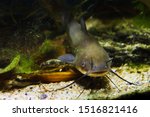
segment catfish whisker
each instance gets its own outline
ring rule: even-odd
[[[74,84],[76,81],[73,81],[73,82],[63,87],[53,90],[51,91],[56,91],[64,89]]]
[[[108,65],[109,64],[107,63],[112,62],[113,58],[111,58],[107,61],[106,62],[107,67]]]
[[[63,87],[50,91],[50,92],[55,91],[61,90],[66,88],[72,85],[76,82],[87,76],[87,74],[85,74],[75,80],[71,83]]]
[[[119,90],[117,91],[121,91],[115,83],[106,75],[105,76],[113,85],[114,83],[114,86]]]
[[[76,99],[78,99],[83,93],[85,89],[83,89],[81,93],[78,95]]]
[[[112,73],[122,80],[126,82],[130,85],[138,85],[138,84],[133,83],[123,78],[116,73],[110,69],[111,74]]]

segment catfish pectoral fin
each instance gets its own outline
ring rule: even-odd
[[[75,58],[72,54],[65,54],[63,55],[58,57],[58,60],[61,60],[62,62],[69,63],[73,63],[73,62]]]

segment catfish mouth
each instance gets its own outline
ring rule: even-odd
[[[108,71],[103,71],[99,72],[92,72],[88,74],[88,76],[93,77],[100,77],[105,75],[105,73],[106,75]]]
[[[89,71],[82,69],[84,68],[78,67],[77,70],[79,71],[83,74],[87,74],[87,76],[94,77],[100,77],[105,75],[110,71],[107,69],[100,71],[95,71],[89,70]]]

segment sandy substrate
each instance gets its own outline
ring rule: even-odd
[[[144,69],[132,68],[125,65],[119,68],[113,68],[113,71],[117,72],[119,75],[131,82],[137,83],[140,86],[130,85],[115,76],[111,74],[108,74],[108,75],[111,79],[117,86],[120,90],[120,91],[117,89],[115,85],[110,82],[107,82],[103,83],[103,79],[100,84],[100,85],[103,84],[106,86],[102,87],[101,87],[97,89],[84,89],[84,86],[82,86],[78,83],[75,83],[69,87],[65,88],[61,90],[56,91],[54,90],[65,86],[69,84],[74,81],[72,81],[56,83],[43,84],[31,85],[24,88],[9,90],[11,91],[6,91],[4,92],[0,91],[0,99],[3,100],[67,100],[74,100],[79,99],[83,100],[92,99],[115,99],[120,97],[121,96],[126,95],[130,95],[136,93],[141,93],[150,92],[150,71],[149,67]]]

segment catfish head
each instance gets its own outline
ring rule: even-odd
[[[108,54],[101,46],[94,42],[91,42],[87,43],[87,47],[86,45],[81,48],[80,47],[77,53],[75,58],[74,63],[77,69],[83,74],[87,74],[89,76],[93,77],[97,77],[102,76],[108,72],[109,72],[111,65],[111,60]]]

